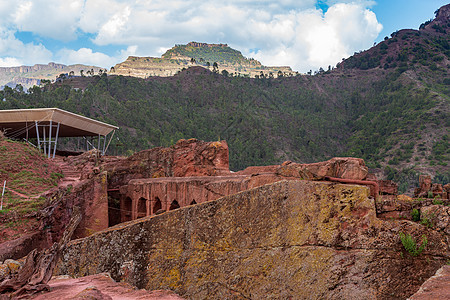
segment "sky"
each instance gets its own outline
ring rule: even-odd
[[[55,62],[69,65],[77,63],[109,68],[123,61],[130,55],[158,57],[176,44],[185,44],[191,41],[213,43],[225,43],[241,52],[244,56],[257,59],[267,66],[291,66],[295,71],[304,72],[332,66],[356,52],[369,48],[396,30],[409,28],[416,29],[424,22],[434,17],[435,10],[449,2],[438,0],[262,0],[51,0],[0,0],[0,67],[41,64]]]

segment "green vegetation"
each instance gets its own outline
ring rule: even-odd
[[[422,241],[420,246],[418,246],[416,242],[412,236],[408,234],[404,234],[403,232],[400,232],[399,235],[402,243],[405,249],[408,253],[414,257],[415,257],[421,254],[424,250],[428,243],[427,239],[425,235],[422,235]]]
[[[444,205],[444,204],[443,200],[439,199],[434,199],[433,202],[434,205]]]
[[[177,45],[166,52],[161,56],[164,58],[178,57],[181,56],[188,57],[199,64],[203,64],[206,66],[209,62],[211,66],[214,63],[219,63],[244,64],[242,65],[248,64],[252,62],[254,63],[257,61],[246,59],[241,53],[241,52],[231,48],[226,45],[218,44],[220,45],[210,45],[199,43],[189,43],[186,45]]]
[[[0,94],[0,109],[43,107],[57,107],[121,127],[110,146],[110,154],[128,154],[158,146],[170,146],[180,139],[196,138],[208,141],[224,139],[229,143],[231,170],[239,170],[251,165],[269,165],[289,160],[306,163],[328,159],[334,156],[351,156],[363,158],[369,167],[383,170],[387,178],[399,182],[399,191],[404,192],[418,184],[419,169],[425,167],[436,172],[435,181],[444,184],[449,181],[450,173],[447,165],[450,157],[448,130],[449,126],[450,78],[445,62],[450,53],[448,36],[441,33],[431,35],[421,31],[400,31],[373,48],[343,61],[337,69],[321,72],[317,75],[274,78],[269,77],[251,78],[223,76],[217,73],[194,74],[186,70],[175,76],[166,78],[154,77],[143,79],[121,76],[95,76],[83,78],[85,89],[75,89],[67,83],[31,88],[28,93],[7,87]],[[211,66],[222,61],[240,61],[244,59],[240,52],[223,45],[209,46],[189,44],[176,46],[166,53],[167,57],[181,55]]]
[[[425,226],[431,228],[434,226],[433,222],[434,214],[426,215],[428,214],[422,214],[420,223]]]
[[[420,211],[417,209],[413,209],[411,213],[412,220],[416,222],[419,221],[420,221]]]

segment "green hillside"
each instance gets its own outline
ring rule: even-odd
[[[212,65],[215,61],[220,64],[239,64],[244,65],[248,64],[261,65],[258,61],[252,59],[248,60],[241,53],[241,52],[231,48],[225,44],[209,44],[203,43],[191,42],[186,45],[177,45],[170,49],[162,55],[162,58],[170,59],[176,57],[186,57],[195,59],[197,63],[205,63],[210,62]]]
[[[62,84],[48,86],[42,89],[36,87],[25,93],[19,89],[5,88],[1,95],[0,109],[43,107],[57,107],[120,126],[117,140],[112,141],[111,154],[126,154],[157,146],[168,146],[183,138],[196,138],[204,140],[226,139],[229,143],[231,169],[238,170],[251,165],[266,165],[291,160],[299,162],[313,162],[344,155],[364,158],[373,172],[401,183],[401,192],[416,185],[418,173],[433,174],[437,182],[448,182],[450,177],[449,161],[450,95],[448,19],[444,24],[438,13],[436,20],[427,24],[419,31],[407,31],[407,37],[403,39],[405,32],[400,31],[368,51],[357,54],[339,64],[336,69],[311,76],[264,78],[227,77],[196,67],[188,69],[173,77],[152,77],[145,79],[122,76],[99,76],[78,79],[86,81],[85,85],[68,80]],[[389,48],[382,53],[384,43]],[[425,51],[423,57],[416,54]],[[435,24],[441,24],[437,31]],[[73,89],[81,86],[85,89]]]

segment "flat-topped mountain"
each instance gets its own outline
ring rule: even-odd
[[[191,42],[185,45],[176,45],[164,53],[161,58],[149,57],[141,57],[131,56],[125,61],[114,66],[112,74],[145,78],[152,76],[161,76],[163,77],[172,76],[184,69],[194,66],[200,66],[209,69],[214,72],[230,74],[237,76],[248,76],[253,77],[257,76],[272,77],[278,77],[279,75],[288,76],[295,75],[290,67],[286,66],[280,66],[270,67],[264,66],[258,61],[252,58],[245,58],[240,51],[233,49],[226,44],[211,44],[195,42]]]

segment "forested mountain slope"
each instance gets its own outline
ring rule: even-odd
[[[301,162],[313,162],[340,155],[349,155],[363,158],[374,171],[401,182],[401,190],[416,184],[417,173],[434,174],[437,181],[448,181],[450,176],[449,168],[450,79],[449,72],[450,58],[448,14],[449,5],[440,9],[435,20],[424,25],[420,31],[400,31],[369,50],[355,55],[339,64],[337,68],[317,75],[273,78],[248,78],[223,76],[200,67],[190,68],[173,77],[152,77],[145,79],[122,76],[97,76],[66,81],[41,88],[33,87],[27,94],[17,89],[5,88],[1,96],[0,109],[39,107],[57,107],[78,113],[119,126],[118,140],[113,141],[111,147],[112,153],[127,153],[157,146],[167,146],[182,138],[194,137],[205,140],[225,139],[229,142],[231,169],[238,170],[250,165],[265,165],[290,160]],[[75,89],[82,80],[84,89]]]

